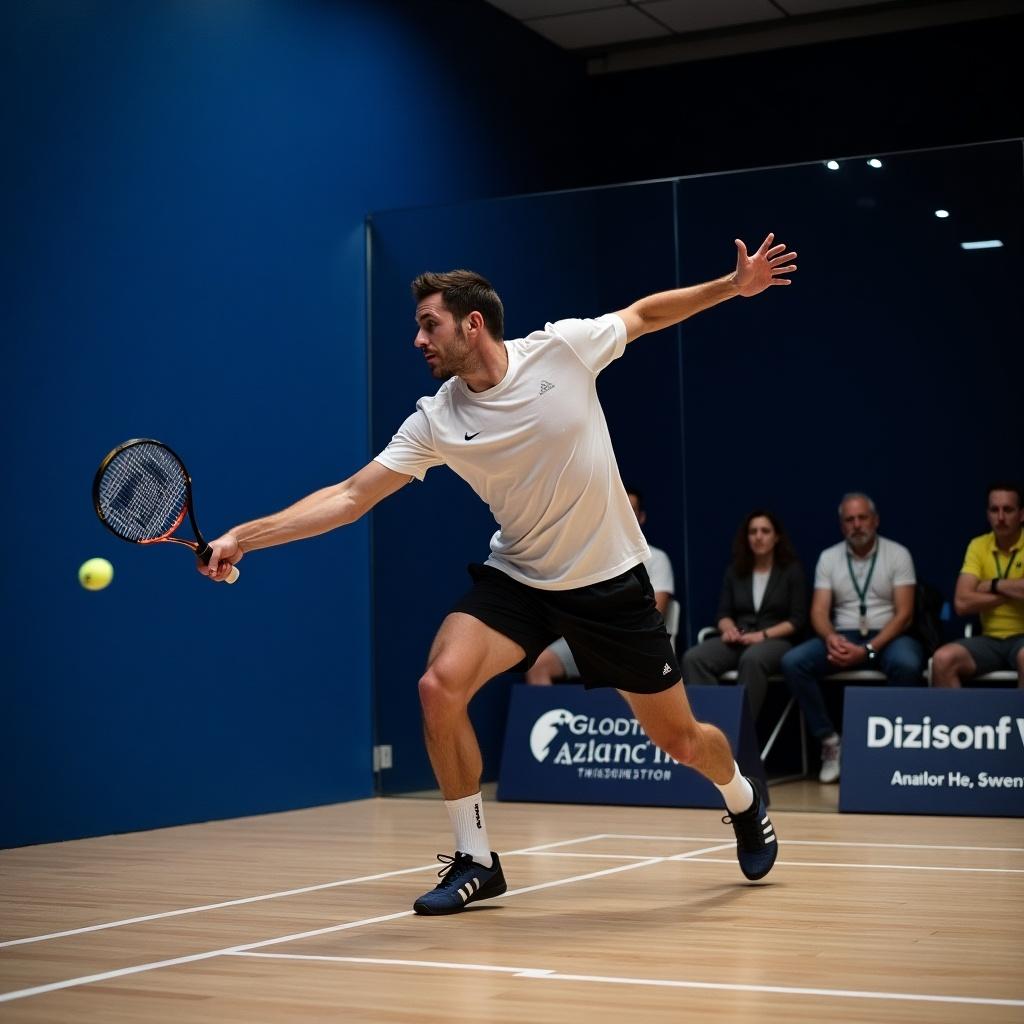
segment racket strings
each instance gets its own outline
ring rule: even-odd
[[[182,520],[187,504],[187,481],[184,469],[174,455],[160,445],[138,444],[124,449],[113,458],[104,471],[99,483],[98,500],[105,520],[113,531],[126,539],[137,542],[164,537],[175,529]]]

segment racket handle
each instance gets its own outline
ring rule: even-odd
[[[208,544],[204,544],[202,547],[198,547],[196,551],[197,556],[204,564],[208,564],[212,553],[212,549]],[[233,584],[238,580],[240,573],[237,567],[233,565],[230,573],[226,579],[222,581],[229,584]]]

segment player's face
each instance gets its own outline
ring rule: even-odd
[[[418,328],[414,341],[415,347],[421,351],[435,379],[444,380],[461,373],[468,368],[470,356],[469,347],[461,328],[452,315],[444,306],[441,294],[436,293],[423,299],[417,306],[416,317]]]
[[[1005,541],[1012,542],[1017,538],[1024,516],[1024,512],[1021,508],[1015,491],[994,490],[989,494],[988,501],[987,514],[989,523],[999,542]]]
[[[770,520],[766,517],[753,517],[748,525],[747,533],[748,541],[752,552],[756,555],[764,555],[772,552],[778,540],[778,536]]]
[[[843,504],[840,514],[840,525],[844,536],[853,547],[859,549],[869,548],[874,542],[879,522],[877,514],[873,512],[869,503],[864,498],[853,498]]]

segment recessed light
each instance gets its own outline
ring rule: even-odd
[[[877,169],[882,167],[882,161],[876,158],[872,158],[867,161],[868,165],[872,167]]]
[[[840,166],[837,160],[833,160],[827,161],[825,166],[832,171],[838,170]]]
[[[938,209],[934,211],[934,216],[940,219],[947,219],[950,215],[949,211],[942,209]]]

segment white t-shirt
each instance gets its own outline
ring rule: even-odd
[[[671,562],[666,552],[649,544],[650,557],[644,561],[654,592],[666,592],[670,594],[674,594],[674,576]]]
[[[504,342],[509,362],[505,377],[494,387],[474,394],[458,376],[447,380],[433,397],[423,397],[376,461],[394,471],[422,479],[429,468],[446,463],[487,503],[500,529],[491,537],[489,564],[527,585],[551,591],[576,588],[613,578],[648,558],[650,553],[622,485],[596,387],[596,374],[625,351],[626,333],[621,317],[610,314],[591,320],[563,319],[523,338]]]
[[[837,630],[858,630],[860,623],[859,598],[851,577],[846,555],[849,551],[854,574],[861,591],[871,566],[873,550],[864,559],[856,557],[844,541],[822,551],[816,567],[814,589],[819,590],[831,590],[833,594],[832,608],[834,625]],[[866,595],[866,616],[868,630],[880,630],[891,620],[894,614],[893,592],[895,587],[916,584],[916,578],[912,559],[908,550],[900,544],[877,536],[876,545],[878,555]]]

